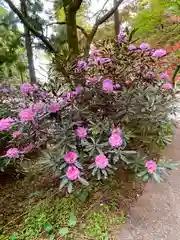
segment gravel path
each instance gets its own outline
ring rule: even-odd
[[[150,183],[146,186],[145,191],[131,210],[129,219],[127,223],[120,232],[117,232],[114,239],[119,240],[180,240],[180,166],[177,170],[173,170],[170,175],[165,181],[164,183],[158,184],[154,183]],[[175,130],[174,138],[171,145],[168,146],[165,152],[165,157],[180,162],[180,128]]]

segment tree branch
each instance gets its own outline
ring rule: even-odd
[[[99,26],[110,18],[118,8],[119,6],[123,1],[124,0],[120,0],[115,3],[117,4],[113,6],[105,15],[100,18],[97,18],[95,23],[90,34],[88,35],[93,39],[94,36]]]
[[[45,36],[35,29],[24,16],[13,3],[11,0],[4,0],[9,6],[13,11],[19,18],[28,29],[37,37],[43,42],[49,51],[56,54],[57,52],[57,51],[50,43]]]
[[[64,22],[53,22],[46,25],[46,27],[53,25],[57,25],[55,24],[60,25],[66,25],[66,24],[65,20]],[[78,25],[76,25],[79,30],[84,34],[84,36],[88,37],[88,34],[84,28]]]
[[[70,5],[70,9],[73,11],[77,12],[81,5],[83,0],[73,0]]]
[[[88,36],[85,49],[85,56],[87,57],[89,53],[89,51],[90,45],[93,39],[93,38],[97,31],[99,26],[110,18],[118,8],[119,6],[123,1],[124,0],[118,0],[114,6],[103,16],[101,18],[97,18],[95,23],[90,33],[89,35],[88,33]]]

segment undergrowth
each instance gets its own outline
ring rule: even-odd
[[[92,189],[84,189],[71,195],[60,197],[58,193],[53,196],[48,194],[43,200],[42,197],[35,204],[32,198],[37,198],[37,194],[32,192],[27,209],[27,213],[22,220],[19,226],[14,223],[14,229],[4,229],[4,235],[0,235],[0,240],[7,240],[11,236],[10,240],[17,240],[50,239],[50,240],[63,238],[67,240],[82,239],[92,239],[103,240],[110,239],[109,236],[110,232],[115,228],[125,223],[126,219],[125,213],[128,203],[124,204],[118,204],[123,201],[129,201],[129,198],[134,198],[138,190],[132,190],[133,178],[131,174],[125,179],[128,185],[123,187],[123,181],[118,182],[117,177],[104,182],[99,186],[93,185]],[[134,196],[131,195],[133,191],[134,191]],[[132,192],[128,193],[128,191]]]

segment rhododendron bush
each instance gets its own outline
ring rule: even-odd
[[[74,70],[69,73],[74,89],[68,90],[60,89],[55,95],[42,91],[41,87],[25,84],[21,85],[20,90],[16,95],[19,99],[12,99],[12,95],[4,96],[3,104],[11,97],[8,104],[12,103],[11,110],[12,115],[0,119],[0,132],[7,132],[11,135],[11,139],[8,143],[2,158],[8,158],[17,163],[23,160],[24,156],[32,150],[41,146],[45,142],[51,142],[51,146],[43,154],[41,166],[46,169],[52,169],[61,179],[60,188],[67,186],[68,192],[72,191],[73,184],[77,182],[87,185],[90,179],[94,177],[98,180],[105,178],[114,173],[117,168],[124,167],[130,167],[146,180],[152,177],[157,180],[165,165],[161,166],[152,159],[139,158],[138,168],[133,165],[139,151],[143,152],[145,156],[150,156],[158,152],[166,146],[171,140],[171,123],[168,115],[174,112],[174,90],[165,73],[157,74],[155,69],[156,61],[166,54],[165,49],[154,50],[145,42],[138,47],[129,43],[127,36],[119,37],[119,43],[111,42],[104,42],[92,47],[89,58],[80,58]],[[76,79],[81,80],[81,85],[77,85]],[[12,102],[17,100],[17,104]]]

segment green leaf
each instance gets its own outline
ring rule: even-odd
[[[54,233],[53,232],[53,227],[50,223],[46,223],[44,226],[44,230],[50,234]]]
[[[75,212],[71,212],[70,217],[68,221],[68,226],[70,227],[74,227],[76,225],[77,221],[76,217],[74,213]]]
[[[87,168],[90,169],[91,169],[95,167],[95,163],[93,163]]]
[[[100,168],[99,170],[98,168],[97,173],[97,180],[100,180],[101,178]]]
[[[127,158],[122,154],[120,154],[120,156],[121,160],[125,162],[127,164],[129,164],[129,162]]]
[[[50,236],[50,240],[54,240],[55,238],[55,234],[51,234]]]
[[[145,174],[142,178],[143,181],[148,181],[150,177],[149,178],[149,174]]]
[[[95,167],[92,172],[92,176],[95,176],[96,173],[98,169],[99,168]]]
[[[41,195],[41,192],[39,191],[37,191],[32,193],[28,196],[31,197],[37,197]]]
[[[73,187],[73,186],[72,182],[69,182],[68,185],[68,193],[72,193]]]
[[[79,177],[79,180],[83,185],[88,186],[90,184],[83,178]]]
[[[114,174],[114,172],[109,168],[107,168],[108,175],[109,174]]]
[[[58,234],[63,236],[69,233],[69,228],[67,227],[63,227],[65,228],[61,228],[58,232]]]
[[[175,81],[176,75],[177,77],[178,72],[180,72],[180,65],[178,65],[175,70],[173,74],[172,81],[173,84]]]
[[[77,167],[80,169],[83,169],[82,165],[80,164],[82,163],[76,162],[75,165]]]
[[[146,173],[147,175],[147,171],[145,170],[137,174],[138,177],[143,177]]]
[[[61,170],[66,167],[66,165],[68,164],[64,163],[60,165],[59,169]]]
[[[157,183],[161,183],[162,179],[159,174],[158,174],[154,172],[153,175],[153,177]]]
[[[122,154],[127,154],[128,155],[133,154],[137,154],[137,152],[132,150],[126,150],[122,152],[124,153]]]
[[[105,178],[107,178],[108,175],[106,170],[103,169],[102,172]]]
[[[17,240],[18,238],[17,239],[17,234],[12,234],[14,235],[10,236],[10,240]]]
[[[6,16],[8,14],[6,10],[2,7],[0,7],[0,16],[3,17],[1,16]]]
[[[78,196],[78,199],[83,202],[87,201],[87,200],[89,196],[89,191],[86,189],[85,189],[81,191]]]
[[[68,179],[67,178],[63,178],[60,184],[59,188],[60,190],[68,183]]]

